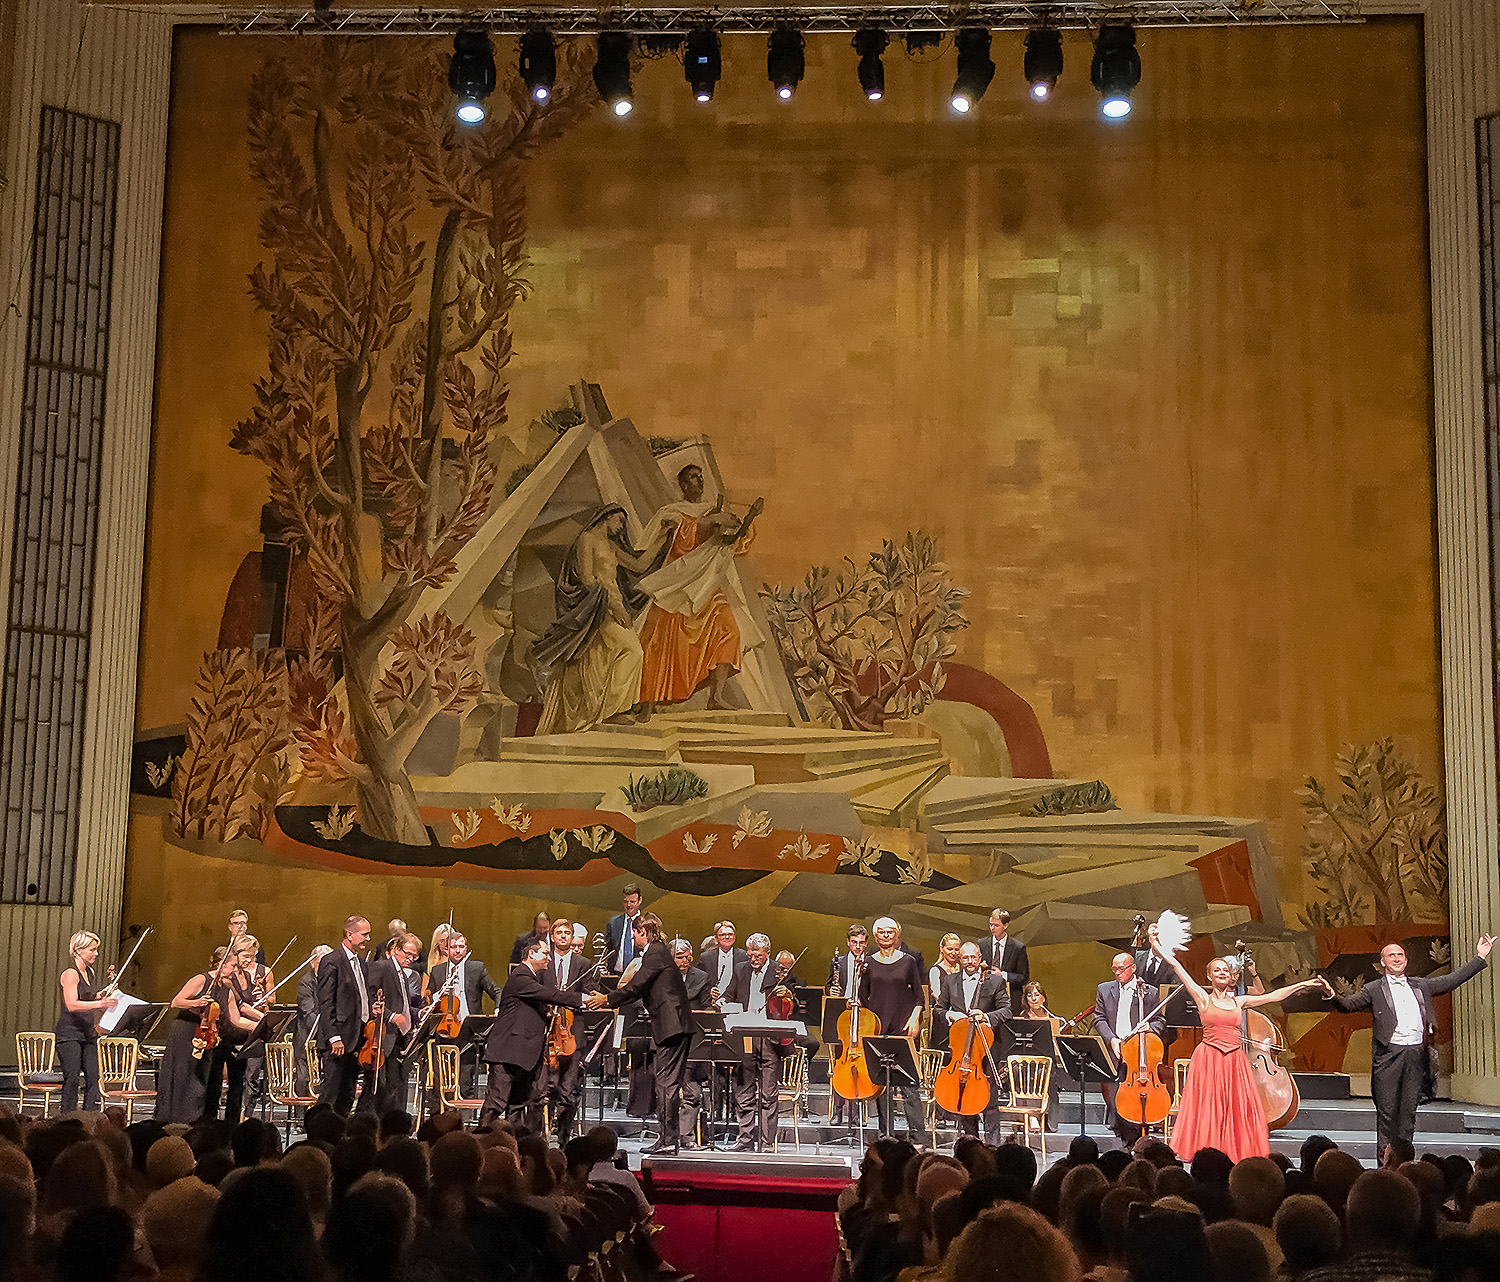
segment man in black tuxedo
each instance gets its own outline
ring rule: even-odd
[[[433,967],[430,977],[430,992],[434,998],[446,984],[451,970],[457,966],[459,973],[453,984],[460,997],[459,1020],[483,1014],[481,994],[487,994],[498,1005],[501,994],[500,986],[493,980],[483,962],[469,955],[466,937],[455,931],[449,935],[446,945],[448,961]],[[460,1058],[460,1091],[466,1097],[471,1095],[478,1067],[472,1058]],[[452,1041],[438,1037],[437,1041]]]
[[[680,1120],[681,1146],[685,1151],[698,1147],[694,1139],[699,1112],[702,1107],[706,1088],[711,1081],[714,1066],[706,1062],[689,1062],[683,1084]],[[695,964],[692,943],[683,939],[674,939],[670,945],[674,962],[682,974],[690,1008],[696,1011],[710,1010],[712,1005],[708,975]]]
[[[641,955],[641,964],[635,976],[610,993],[595,992],[584,1000],[589,1009],[617,1008],[637,1000],[644,1000],[653,1032],[655,1092],[662,1134],[648,1153],[677,1152],[680,1144],[680,1098],[687,1062],[687,1055],[694,1026],[685,981],[661,935],[661,921],[652,913],[643,913],[635,920],[633,950]]]
[[[868,938],[866,927],[861,923],[853,923],[847,928],[847,952],[833,956],[824,988],[831,998],[846,1002],[856,986],[859,967],[864,964]],[[846,1119],[852,1123],[856,1106],[834,1092],[830,1125],[842,1125]],[[834,1048],[835,1056],[842,1054],[842,1046],[836,1044]]]
[[[1165,1025],[1165,1015],[1158,1010],[1159,996],[1157,987],[1146,983],[1137,976],[1135,960],[1129,953],[1119,953],[1111,961],[1115,979],[1100,984],[1097,989],[1093,1023],[1095,1033],[1104,1039],[1118,1062],[1122,1043],[1142,1021],[1149,1017],[1149,1030],[1160,1035]],[[1116,1080],[1100,1082],[1106,1105],[1106,1123],[1128,1149],[1141,1136],[1141,1125],[1120,1119],[1115,1106],[1118,1083],[1124,1079],[1126,1065],[1119,1063]]]
[[[558,1147],[565,1147],[571,1136],[579,1102],[582,1059],[585,1048],[577,1044],[573,1053],[559,1056],[555,1069],[545,1058],[539,1068],[528,1112],[527,1124],[538,1133],[543,1133],[543,1108],[550,1105],[552,1126],[556,1134]],[[557,988],[582,994],[598,986],[591,974],[592,963],[574,951],[573,923],[562,918],[552,921],[550,958],[543,977]]]
[[[960,970],[958,974],[945,975],[934,1005],[934,1042],[947,1035],[946,1030],[972,1017],[983,1019],[992,1032],[1012,1014],[1005,981],[990,972],[984,965],[978,945],[970,941],[961,947],[959,956]],[[991,1089],[989,1105],[982,1112],[985,1142],[993,1146],[1000,1142],[1000,1117],[998,1111],[1000,1088],[993,1052],[982,1060],[982,1067]],[[979,1118],[974,1115],[958,1114],[960,1128],[965,1135],[978,1136]]]
[[[406,932],[388,941],[385,957],[370,964],[368,974],[370,989],[383,1004],[386,1014],[385,1034],[382,1043],[384,1057],[370,1105],[379,1116],[394,1111],[404,1111],[407,1106],[410,1061],[399,1059],[394,1053],[404,1042],[413,1025],[415,1016],[411,995],[412,967],[423,950],[422,940],[413,933]],[[369,1111],[362,1098],[360,1111]]]
[[[478,1118],[480,1125],[518,1116],[529,1098],[545,1049],[549,1004],[579,1010],[584,1002],[578,993],[559,990],[547,974],[550,955],[546,941],[534,941],[520,964],[510,974],[500,996],[495,1017],[483,1052],[490,1069],[486,1095]]]
[[[532,928],[518,937],[514,942],[509,958],[509,965],[514,966],[520,964],[531,944],[539,940],[550,941],[553,924],[547,912],[543,910],[538,912],[534,918]]]
[[[310,1071],[307,1054],[307,1043],[314,1037],[318,1020],[316,989],[317,972],[322,958],[332,951],[328,946],[319,944],[312,949],[308,966],[297,979],[297,1016],[293,1038],[293,1088],[296,1095],[305,1096],[310,1084]]]
[[[370,929],[368,920],[355,914],[346,920],[342,944],[323,957],[318,969],[316,989],[318,1020],[316,1044],[323,1057],[323,1080],[319,1100],[346,1117],[353,1103],[356,1085],[360,1085],[374,1107],[372,1075],[360,1067],[357,1058],[366,1022],[379,1011],[371,992],[366,964],[358,952],[368,944]]]
[[[1030,980],[1029,963],[1025,943],[1008,935],[1009,911],[997,908],[992,911],[989,922],[990,935],[978,942],[981,959],[992,975],[1003,980],[1008,985],[1008,999],[1012,1011],[1024,1010],[1023,989]]]
[[[748,959],[747,951],[736,946],[736,931],[732,921],[724,920],[715,924],[713,946],[704,950],[700,957],[699,966],[708,976],[711,988],[722,998],[728,991],[736,972]]]
[[[1484,969],[1496,937],[1484,934],[1478,941],[1475,957],[1459,970],[1434,978],[1408,976],[1406,950],[1397,943],[1386,944],[1380,955],[1384,976],[1347,995],[1337,994],[1325,978],[1321,982],[1325,992],[1342,1011],[1370,1010],[1373,1024],[1371,1090],[1377,1113],[1377,1158],[1384,1159],[1386,1146],[1395,1139],[1411,1142],[1435,1026],[1434,998],[1457,988]]]
[[[775,1140],[779,1121],[779,1098],[782,1061],[793,1047],[782,1047],[776,1037],[744,1038],[749,1048],[744,1054],[737,1073],[736,1096],[739,1125],[735,1149],[769,1151]],[[763,1016],[767,1015],[767,998],[774,992],[791,997],[793,992],[786,983],[777,986],[777,967],[770,963],[770,941],[766,935],[758,933],[747,938],[747,960],[736,971],[723,1000],[740,1006],[748,1013]],[[797,1018],[794,999],[791,1018]]]
[[[620,975],[639,952],[634,940],[634,928],[640,919],[642,898],[639,886],[631,881],[622,888],[622,912],[611,916],[606,925],[606,949],[604,967],[611,973]]]

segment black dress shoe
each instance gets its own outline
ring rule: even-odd
[[[679,1148],[679,1144],[660,1138],[657,1142],[642,1151],[642,1156],[663,1155],[677,1155]]]

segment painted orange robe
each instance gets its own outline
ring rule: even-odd
[[[701,612],[691,615],[668,612],[652,603],[640,635],[643,652],[641,702],[680,702],[689,698],[709,677],[716,665],[727,664],[738,671],[741,663],[741,635],[726,596],[716,592]],[[697,518],[687,517],[680,520],[666,556],[669,563],[685,555],[699,545]]]

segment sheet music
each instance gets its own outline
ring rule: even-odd
[[[126,1013],[133,1007],[146,1005],[146,1001],[121,991],[117,994],[119,1001],[103,1014],[98,1021],[99,1029],[106,1033],[112,1033]]]

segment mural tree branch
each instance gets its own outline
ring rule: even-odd
[[[471,632],[439,611],[411,619],[423,590],[447,582],[459,550],[487,518],[496,486],[488,434],[505,424],[511,310],[526,292],[524,163],[540,147],[580,121],[598,102],[578,49],[563,48],[553,100],[543,109],[515,81],[492,97],[489,121],[459,134],[445,85],[446,56],[434,46],[415,53],[405,43],[324,38],[292,43],[269,60],[252,82],[248,114],[252,172],[261,193],[260,240],[270,256],[250,274],[251,297],[269,319],[268,370],[230,444],[267,467],[270,492],[336,621],[344,675],[343,706],[334,698],[330,665],[309,658],[292,677],[292,717],[305,770],[314,777],[354,782],[361,826],[373,836],[414,845],[430,841],[404,764],[433,717],[467,707],[482,691]]]

